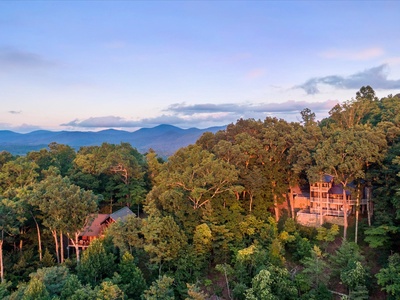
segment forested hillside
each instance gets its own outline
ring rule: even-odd
[[[205,132],[195,144],[180,149],[165,161],[153,149],[144,155],[127,143],[82,147],[77,151],[69,145],[54,143],[39,151],[31,151],[25,156],[14,156],[5,151],[0,153],[0,260],[1,272],[0,299],[247,299],[400,299],[400,94],[378,99],[370,86],[361,88],[354,98],[332,107],[328,118],[317,122],[314,113],[305,107],[301,114],[301,122],[290,122],[270,117],[264,120],[242,119],[215,133]],[[371,187],[373,205],[366,210],[360,208],[359,201],[352,210],[344,205],[343,226],[327,223],[317,227],[302,226],[296,222],[298,210],[291,203],[298,187],[306,187],[326,175],[332,176],[335,184],[341,185],[344,193],[358,194],[363,187]],[[136,214],[105,224],[103,233],[82,246],[81,239],[86,228],[100,215],[107,216],[126,205]]]

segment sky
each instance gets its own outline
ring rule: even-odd
[[[161,124],[171,124],[182,128],[219,126],[234,123],[241,118],[264,119],[269,116],[300,122],[300,110],[310,108],[320,120],[325,117],[334,105],[352,99],[362,86],[370,85],[379,97],[400,93],[400,23],[398,19],[400,1],[183,1],[0,1],[0,130],[10,130],[23,133],[41,129],[57,131],[62,130],[95,131],[110,128],[132,131]]]

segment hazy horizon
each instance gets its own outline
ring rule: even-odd
[[[0,113],[0,129],[18,132],[29,132],[40,129],[55,131],[97,131],[109,128],[131,131],[144,127],[150,128],[162,124],[170,124],[182,128],[205,128],[230,124],[241,118],[263,119],[268,116],[299,122],[301,109],[310,108],[320,120],[328,116],[328,112],[336,103],[350,100],[362,86],[370,85],[380,97],[400,93],[400,40],[395,38],[400,30],[400,25],[395,22],[400,6],[398,1],[333,1],[329,2],[307,1],[152,1],[148,2],[124,1],[2,1],[0,5],[0,82],[2,106]]]

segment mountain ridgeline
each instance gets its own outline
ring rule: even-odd
[[[171,155],[180,148],[195,143],[198,138],[205,132],[210,132],[214,133],[218,131],[226,128],[226,126],[214,127],[203,129],[194,128],[184,129],[170,125],[163,124],[152,128],[143,128],[133,132],[111,129],[95,132],[69,131],[53,131],[39,130],[24,134],[14,132],[5,130],[0,131],[0,150],[4,150],[16,155],[24,155],[31,151],[36,151],[47,147],[50,143],[54,142],[68,145],[78,150],[81,146],[89,146],[100,145],[105,142],[112,144],[118,144],[122,142],[130,143],[134,147],[140,152],[144,153],[151,148],[161,156],[166,157]]]

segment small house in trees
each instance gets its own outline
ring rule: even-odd
[[[127,216],[135,214],[127,207],[124,207],[111,214],[98,214],[92,217],[93,219],[88,226],[84,228],[84,229],[79,236],[79,248],[86,249],[90,245],[91,241],[99,237],[103,236],[105,229],[111,224],[120,220],[124,220]],[[69,245],[69,248],[74,246],[73,245]]]
[[[319,226],[326,222],[335,223],[341,225],[343,225],[345,206],[347,201],[347,213],[348,215],[356,211],[357,199],[357,193],[355,188],[353,188],[354,192],[347,190],[343,194],[343,185],[334,183],[333,177],[326,175],[322,177],[321,181],[312,183],[309,186],[309,190],[299,188],[295,189],[293,205],[295,210],[297,210],[297,222],[307,226]],[[359,194],[359,205],[363,212],[366,208],[369,212],[367,205],[372,205],[370,198],[371,193],[369,187],[365,187]]]

